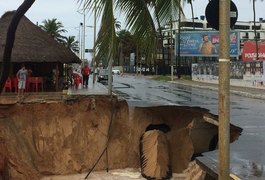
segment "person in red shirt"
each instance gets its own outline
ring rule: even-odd
[[[82,68],[81,72],[83,77],[83,87],[87,87],[86,88],[88,87],[88,83],[90,71],[90,67],[89,69],[88,65],[86,65]]]

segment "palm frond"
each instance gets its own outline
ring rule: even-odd
[[[170,20],[171,16],[173,20],[178,18],[178,13],[180,10],[183,15],[183,12],[180,0],[170,0],[166,1],[162,0],[157,0],[155,8],[159,18],[161,25],[163,25],[167,24]]]
[[[50,19],[42,21],[43,24],[38,27],[40,27],[49,34],[55,39],[59,42],[62,42],[64,38],[61,34],[67,32],[67,30],[65,30],[63,24],[55,18],[51,19]]]
[[[134,0],[130,1],[126,0],[118,0],[117,3],[117,7],[119,7],[121,11],[125,14],[125,18],[127,25],[128,28],[132,33],[133,34],[140,39],[145,39],[147,43],[146,46],[147,50],[146,55],[148,59],[153,57],[152,56],[156,49],[156,39],[157,41],[155,24],[154,22],[148,6],[144,0]]]
[[[116,53],[116,41],[115,20],[113,10],[113,1],[111,0],[101,0],[103,4],[102,4],[104,8],[102,10],[102,15],[101,26],[99,31],[98,36],[96,43],[97,57],[97,59],[101,59],[107,57],[105,56],[110,56],[115,57]]]

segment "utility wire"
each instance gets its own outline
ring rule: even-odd
[[[116,102],[116,98],[114,102],[113,95],[111,95],[112,109],[111,117],[110,122],[108,129],[107,140],[105,147],[97,160],[86,176],[84,179],[87,179],[88,175],[89,176],[96,166],[101,158],[102,158],[103,155],[107,150],[109,143],[111,131],[111,127],[113,122],[114,116],[116,113],[115,109],[117,108],[115,108]],[[107,173],[108,171],[108,159],[107,161]]]

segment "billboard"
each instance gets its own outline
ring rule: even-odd
[[[257,55],[256,42],[254,41],[245,41],[243,46],[242,53],[242,60],[245,61],[250,61],[255,60],[257,59],[256,56]],[[258,42],[258,56],[258,60],[265,60],[265,42]]]
[[[211,57],[218,57],[219,55],[219,36],[218,31],[190,31],[188,32],[181,32],[180,35],[180,55],[183,56],[192,56]],[[231,57],[235,57],[239,56],[240,52],[239,47],[240,49],[239,42],[239,32],[230,32],[230,55]],[[176,54],[178,54],[178,33],[176,36]]]
[[[234,62],[230,62],[230,83],[237,85],[243,86],[256,87],[264,87],[265,81],[265,61],[236,61]],[[192,80],[199,81],[207,81],[214,82],[218,83],[219,69],[219,63],[211,62],[207,62],[205,63],[198,63],[192,64]]]

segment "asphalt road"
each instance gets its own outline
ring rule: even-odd
[[[230,147],[230,164],[231,172],[242,179],[265,179],[265,128],[265,101],[258,97],[263,97],[262,90],[248,89],[238,87],[236,88],[231,88],[230,105],[230,122],[235,125],[244,129],[238,141],[234,142]],[[151,80],[145,77],[138,77],[126,75],[124,76],[114,76],[113,87],[113,91],[121,98],[125,98],[130,106],[146,106],[171,105],[198,106],[209,109],[211,113],[218,114],[218,92],[216,86],[209,85],[209,86],[191,82],[187,83],[182,81],[178,82],[163,82]],[[213,162],[217,162],[218,152],[214,151],[208,153],[204,153],[205,158],[209,159]]]

